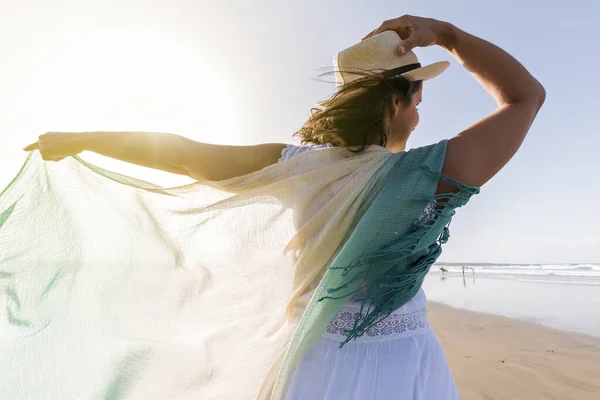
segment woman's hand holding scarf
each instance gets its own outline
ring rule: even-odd
[[[47,132],[47,133],[40,135],[38,141],[27,146],[22,150],[26,151],[39,150],[43,159],[47,161],[59,161],[67,157],[74,156],[78,154],[84,150],[80,138],[77,133],[59,132]]]

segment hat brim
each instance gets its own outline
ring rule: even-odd
[[[450,63],[447,61],[440,61],[408,72],[399,75],[403,76],[411,79],[417,81],[423,81],[432,79],[438,76],[442,73],[449,67]]]

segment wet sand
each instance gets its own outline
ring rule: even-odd
[[[600,399],[600,338],[556,330],[520,320],[457,309],[429,301],[429,320],[443,347],[462,399],[466,400],[499,399]]]

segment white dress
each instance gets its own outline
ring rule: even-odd
[[[381,322],[371,328],[362,336],[346,344],[340,350],[339,345],[345,338],[343,331],[351,328],[351,324],[360,309],[360,305],[352,297],[334,317],[326,330],[314,346],[300,361],[295,371],[285,400],[426,400],[459,399],[459,395],[442,349],[427,320],[426,297],[422,287],[412,299]],[[325,144],[309,146],[288,145],[283,150],[280,162],[306,151],[315,150],[333,146]],[[428,206],[419,218],[431,218]]]

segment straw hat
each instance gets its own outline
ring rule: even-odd
[[[334,57],[334,64],[336,84],[337,88],[365,76],[351,72],[379,72],[387,76],[394,76],[401,75],[414,80],[429,80],[439,75],[451,65],[446,60],[425,66],[421,66],[417,57],[412,50],[400,55],[397,50],[402,41],[398,34],[394,31],[389,30],[373,36],[337,53]]]

